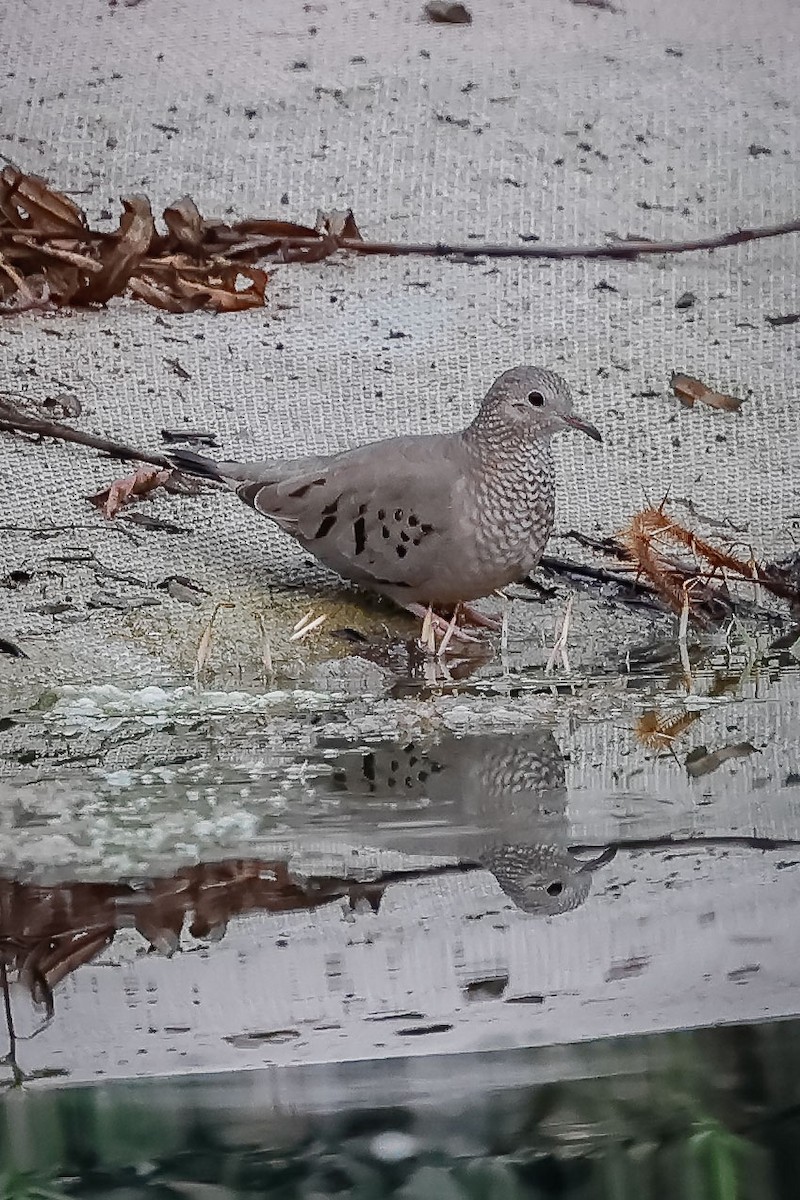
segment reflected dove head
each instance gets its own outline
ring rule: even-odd
[[[554,916],[577,908],[587,899],[591,886],[591,873],[585,869],[585,864],[564,849],[549,845],[513,845],[488,846],[479,856],[478,862],[492,874],[503,891],[521,911],[531,915]]]

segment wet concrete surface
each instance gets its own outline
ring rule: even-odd
[[[795,916],[800,895],[800,763],[795,737],[800,697],[798,670],[769,656],[748,662],[737,653],[711,652],[690,682],[660,669],[575,683],[522,673],[489,683],[358,696],[292,691],[224,693],[152,688],[61,689],[4,719],[0,932],[11,1055],[4,1068],[10,1076],[77,1081],[494,1050],[572,1043],[608,1036],[784,1017],[796,1013],[800,977]]]

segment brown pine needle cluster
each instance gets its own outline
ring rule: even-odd
[[[771,569],[760,564],[752,557],[745,560],[701,538],[691,530],[679,524],[666,513],[663,504],[657,508],[647,508],[635,514],[626,529],[620,533],[619,539],[626,552],[670,609],[679,616],[688,610],[689,617],[708,625],[708,602],[727,596],[729,580],[757,582],[772,593],[796,603],[800,601],[800,594],[797,589]],[[676,552],[688,551],[693,561],[687,562],[684,557],[676,557]]]
[[[654,710],[649,710],[641,715],[637,721],[635,728],[636,735],[641,744],[650,749],[658,750],[669,749],[675,740],[702,715],[700,710],[684,712],[676,716],[666,716]]]

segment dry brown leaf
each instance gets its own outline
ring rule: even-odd
[[[706,746],[698,746],[687,754],[685,761],[686,770],[690,777],[697,778],[709,774],[716,770],[724,763],[732,759],[747,757],[759,751],[749,742],[745,741],[740,743],[730,744],[709,753]]]
[[[134,196],[121,199],[124,211],[116,238],[105,241],[100,252],[102,270],[87,281],[75,298],[77,303],[105,303],[114,296],[121,294],[149,249],[155,233],[155,227],[149,202],[144,196]]]
[[[181,279],[174,267],[169,273],[157,273],[149,271],[131,279],[128,286],[130,294],[163,311],[174,313],[187,313],[196,311],[204,306],[206,299],[205,294],[181,294]]]
[[[338,241],[343,239],[362,241],[363,239],[351,209],[318,212],[316,226],[317,232]]]
[[[39,276],[25,278],[0,252],[0,298],[9,300],[2,306],[4,311],[21,311],[32,308],[46,306],[48,291],[45,280]]]
[[[462,4],[450,2],[446,0],[429,0],[424,9],[426,15],[433,23],[462,24],[470,24],[472,20],[471,12]]]
[[[102,510],[104,516],[108,519],[115,517],[124,506],[148,495],[167,482],[172,474],[171,470],[144,466],[139,466],[133,474],[115,481],[107,488],[87,498],[94,505]]]
[[[72,303],[73,299],[78,291],[84,277],[78,269],[60,262],[43,262],[41,277],[49,300],[60,305]],[[36,278],[36,274],[28,277],[28,282]]]
[[[692,408],[696,402],[725,411],[737,411],[743,403],[742,399],[718,392],[710,388],[699,380],[686,374],[673,373],[671,377],[671,386],[675,395],[685,407]]]
[[[203,219],[193,200],[187,195],[165,208],[163,214],[163,218],[172,237],[178,245],[195,253],[201,252],[204,234],[204,224]]]
[[[73,201],[50,188],[44,181],[7,166],[0,174],[0,313],[69,305],[81,306],[106,303],[114,296],[129,295],[170,313],[187,313],[201,308],[218,312],[232,312],[264,306],[268,274],[255,264],[269,256],[313,262],[336,251],[340,239],[362,239],[351,210],[321,214],[317,229],[284,220],[250,220],[231,225],[204,219],[191,197],[185,196],[163,210],[167,234],[157,232],[148,199],[139,195],[122,200],[123,213],[118,230],[109,233],[90,229],[83,213]]]
[[[155,273],[131,281],[130,288],[132,293],[148,300],[151,304],[171,312],[187,312],[202,308],[217,312],[233,312],[263,306],[268,274],[261,269],[233,264],[221,267],[216,263],[205,268],[205,272],[193,273],[194,277],[189,278],[188,273],[174,267],[168,274]],[[250,286],[239,287],[240,280],[250,280]]]
[[[71,199],[49,187],[45,180],[33,175],[28,175],[9,165],[0,172],[0,213],[5,221],[21,230],[34,229],[39,233],[50,234],[69,233],[82,235],[87,226],[85,215]]]

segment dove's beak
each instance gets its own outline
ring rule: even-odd
[[[602,442],[602,437],[598,429],[590,423],[573,415],[566,415],[562,418],[569,426],[581,431],[594,440],[598,442]]]

